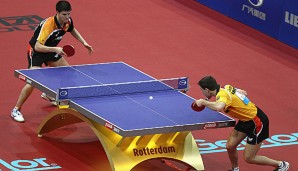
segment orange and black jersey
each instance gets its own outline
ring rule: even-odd
[[[58,45],[61,40],[63,36],[66,32],[71,32],[74,28],[73,22],[71,18],[69,18],[69,20],[67,23],[66,22],[62,28],[58,22],[57,17],[56,15],[43,20],[35,29],[35,31],[30,41],[29,42],[30,46],[34,49],[34,47],[37,41],[42,44],[46,46],[54,47]]]
[[[257,114],[257,108],[254,103],[251,102],[245,95],[238,92],[236,88],[235,88],[230,85],[225,85],[224,88],[220,88],[216,95],[216,101],[219,102],[224,102],[225,104],[225,113],[226,113],[233,117],[245,122],[246,121],[252,120]]]

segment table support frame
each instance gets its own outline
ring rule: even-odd
[[[191,132],[190,131],[158,134],[127,137],[123,137],[104,126],[99,124],[91,119],[70,108],[59,107],[47,115],[40,124],[37,130],[37,133],[40,138],[44,134],[65,126],[77,123],[84,122],[93,130],[103,147],[107,156],[112,171],[131,170],[140,163],[150,159],[171,159],[182,163],[191,168],[198,170],[204,170],[203,162],[196,143]]]

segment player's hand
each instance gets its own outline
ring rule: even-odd
[[[92,45],[91,47],[88,43],[84,43],[85,48],[89,49],[88,50],[89,55],[92,55],[94,51],[93,50]]]
[[[55,47],[55,52],[59,55],[67,56],[68,55],[64,52],[62,47]]]
[[[204,101],[206,100],[203,99],[199,99],[195,101],[196,105],[199,106],[203,106],[204,105]]]

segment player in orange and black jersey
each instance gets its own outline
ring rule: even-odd
[[[239,171],[238,160],[237,146],[247,137],[247,141],[245,147],[244,158],[247,163],[261,165],[274,166],[276,171],[286,171],[289,167],[289,163],[284,161],[280,161],[274,160],[264,156],[256,155],[262,145],[262,141],[269,137],[269,121],[266,114],[258,107],[252,102],[248,99],[246,91],[236,88],[230,85],[227,85],[222,88],[220,86],[212,76],[207,76],[202,78],[198,83],[204,95],[209,99],[213,96],[217,98],[214,102],[203,99],[196,100],[196,104],[199,106],[203,105],[213,110],[218,111],[224,112],[229,115],[239,120],[229,137],[226,145],[228,153],[232,167],[232,171]]]
[[[30,41],[29,40],[28,53],[28,60],[29,68],[33,66],[37,66],[41,67],[44,62],[45,65],[49,65],[47,63],[51,61],[51,62],[55,62],[62,58],[62,56],[64,52],[59,53],[55,52],[45,52],[34,50],[37,43],[48,47],[56,47],[62,39],[62,38],[66,32],[72,32],[74,29],[73,21],[72,21],[71,17],[69,17],[62,27],[61,25],[60,25],[58,20],[57,15],[48,18],[44,20],[37,26],[33,35]]]
[[[27,52],[28,62],[28,68],[32,69],[37,68],[41,68],[43,64],[50,67],[65,66],[69,65],[63,56],[66,55],[62,47],[57,46],[61,40],[66,32],[70,32],[72,36],[78,40],[88,51],[90,55],[93,53],[93,49],[84,39],[79,32],[74,26],[72,18],[70,16],[72,10],[71,5],[68,1],[62,0],[56,3],[56,12],[55,16],[50,17],[44,20],[37,26],[33,35],[29,43]],[[23,105],[34,89],[32,85],[26,84],[22,90],[18,99],[16,105],[11,112],[11,116],[15,121],[20,122],[25,122],[24,118],[20,111]],[[43,92],[42,97],[53,101],[53,99],[47,96]]]
[[[72,32],[74,28],[73,22],[71,17],[68,17],[67,21],[65,22],[63,26],[61,26],[56,15],[48,18],[43,21],[37,26],[33,35],[29,43],[28,52],[29,68],[32,66],[41,66],[44,62],[46,66],[47,65],[47,61],[55,61],[59,60],[62,56],[59,54],[55,52],[46,52],[35,51],[35,46],[37,42],[41,44],[42,45],[50,47],[56,47],[62,39],[62,38],[66,32]]]

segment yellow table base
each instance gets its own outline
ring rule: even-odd
[[[182,132],[159,134],[139,136],[129,137],[123,137],[116,133],[90,119],[84,116],[75,110],[68,108],[58,108],[49,114],[42,122],[39,127],[37,132],[39,137],[41,137],[43,133],[47,133],[64,126],[76,123],[83,122],[87,123],[97,136],[103,147],[108,158],[112,171],[129,171],[142,162],[151,159],[159,158],[162,159],[173,159],[183,163],[197,170],[204,170],[203,162],[196,143],[190,131]]]

